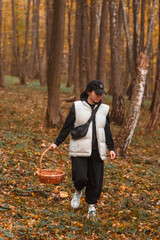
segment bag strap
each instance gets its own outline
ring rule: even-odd
[[[101,103],[101,101],[96,108],[92,111],[92,115],[91,116],[88,120],[87,122],[90,123],[93,119]]]

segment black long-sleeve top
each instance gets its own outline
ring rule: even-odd
[[[61,144],[67,137],[69,135],[70,131],[74,126],[75,118],[75,108],[74,104],[73,104],[70,109],[70,111],[61,130],[55,142],[55,143],[57,146]],[[105,133],[106,139],[106,144],[109,150],[109,151],[114,150],[114,142],[112,136],[112,134],[110,128],[110,123],[109,112],[108,115],[106,117]],[[93,120],[93,126],[92,143],[92,150],[97,150],[98,148],[97,141],[96,132],[95,117]],[[91,105],[87,102],[93,110],[95,104]]]

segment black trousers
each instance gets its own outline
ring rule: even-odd
[[[74,183],[74,185],[77,191],[81,191],[84,187],[86,187],[85,192],[85,201],[89,204],[95,204],[99,198],[102,190],[103,178],[104,164],[103,160],[101,160],[100,156],[97,150],[93,150],[92,155],[89,157],[71,157],[72,161],[72,179]]]

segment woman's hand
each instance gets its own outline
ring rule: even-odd
[[[50,147],[51,150],[55,150],[57,147],[57,145],[53,143]]]
[[[110,157],[111,159],[115,159],[115,157],[116,155],[114,151],[110,151]]]

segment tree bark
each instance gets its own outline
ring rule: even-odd
[[[105,83],[106,69],[106,46],[107,32],[108,18],[109,4],[108,0],[103,0],[102,11],[101,15],[100,30],[99,40],[98,49],[97,66],[97,71],[96,78]]]
[[[3,69],[3,65],[2,50],[2,40],[1,42],[2,36],[2,8],[3,2],[4,1],[0,0],[0,87],[4,88],[5,87],[4,76]]]
[[[52,26],[52,30],[50,44],[49,56],[48,63],[47,77],[48,83],[47,81],[48,93],[48,100],[46,116],[46,126],[49,127],[55,127],[60,121],[61,120],[59,95],[60,95],[60,82],[61,70],[63,51],[64,36],[65,14],[65,0],[55,0],[54,3],[53,22]]]
[[[150,119],[147,125],[147,127],[146,127],[148,132],[152,132],[156,130],[157,128],[158,122],[160,118],[160,93],[159,95],[160,91],[160,75],[159,73],[159,78],[158,78],[156,91],[155,96],[155,100],[153,108]]]
[[[80,30],[80,34],[79,32],[80,36],[79,49],[79,82],[81,83],[80,85],[80,89],[81,93],[85,88],[86,84],[86,75],[85,58],[85,27],[84,23],[85,19],[84,13],[83,9],[84,11],[84,1],[86,0],[81,0],[80,3],[80,11],[81,17]]]
[[[20,80],[20,84],[24,85],[26,84],[24,80],[24,78],[21,78],[22,74],[21,72],[21,68],[18,54],[17,42],[16,35],[16,26],[15,11],[15,0],[12,0],[12,17],[13,33],[13,51],[17,67],[18,77],[19,75]]]
[[[110,10],[110,32],[111,52],[111,65],[113,84],[113,93],[112,106],[111,117],[111,121],[117,124],[121,125],[123,121],[124,117],[124,104],[123,91],[123,87],[121,77],[121,71],[120,66],[121,66],[120,62],[119,45],[120,45],[119,38],[118,18],[118,9],[117,0],[110,0],[110,6],[109,4]]]
[[[95,51],[96,47],[96,14],[97,8],[96,10],[97,5],[97,1],[95,0],[91,0],[90,17],[91,15],[90,19],[91,17],[90,24],[90,55],[91,71],[91,78],[92,80],[95,79],[96,75],[96,49]]]
[[[149,59],[147,55],[141,53],[139,57],[139,59],[137,69],[137,75],[135,79],[135,83],[134,87],[131,101],[123,124],[116,138],[115,143],[115,150],[118,156],[120,156],[124,157],[126,153],[126,151],[131,141],[137,122],[139,117],[141,105],[143,97],[148,69],[148,63]]]
[[[123,12],[124,28],[125,28],[127,43],[127,53],[129,54],[127,54],[129,70],[131,74],[132,79],[134,79],[134,67],[133,60],[132,47],[130,34],[128,22],[127,15],[126,7],[125,2],[124,0],[121,0]]]
[[[75,94],[79,94],[79,83],[78,79],[79,79],[77,67],[78,63],[78,47],[80,39],[80,34],[79,36],[80,28],[81,17],[80,10],[80,1],[77,1],[76,8],[76,14],[75,25],[74,36],[72,49],[71,54],[71,58],[69,62],[69,68],[68,77],[68,81],[73,82],[74,82],[74,92]]]
[[[91,52],[90,54],[91,48],[90,43],[89,26],[88,9],[88,5],[87,0],[84,0],[84,20],[85,36],[85,60],[86,64],[85,62],[86,70],[86,82],[92,81],[91,80],[91,75],[92,77],[91,72],[92,72],[91,69]]]
[[[85,0],[83,0],[79,2],[80,10],[80,14],[81,18],[80,23],[80,29],[79,33],[80,38],[79,45],[79,76],[80,90],[81,92],[84,91],[87,82],[91,80],[91,76],[90,61],[90,48],[89,44],[88,25],[88,8],[87,1]]]
[[[43,69],[41,63],[40,49],[39,38],[39,14],[40,0],[36,0],[36,51],[37,55],[36,53],[37,59],[37,68],[40,82],[40,86],[44,86],[45,84],[45,79],[43,79],[42,70]]]
[[[30,12],[31,0],[28,0],[27,9],[26,24],[25,42],[24,49],[23,48],[22,64],[21,78],[20,81],[22,84],[26,83],[26,79],[25,81],[26,75],[26,67],[27,63],[26,59],[27,55],[28,42],[29,36],[30,18]]]
[[[53,0],[46,0],[46,39],[47,45],[46,43],[47,55],[47,63],[48,61],[50,49],[51,35],[52,28],[53,18],[53,8],[54,10]]]
[[[133,72],[136,72],[137,57],[138,51],[138,38],[139,22],[139,12],[140,4],[140,0],[134,0],[133,3],[133,26],[134,24],[133,33],[133,41],[132,54],[133,68]],[[128,89],[127,94],[129,97],[129,99],[131,99],[132,93],[134,86],[135,82],[135,78],[133,75],[131,83]]]
[[[68,76],[67,83],[67,87],[70,87],[72,83],[72,78],[70,78],[70,68],[72,60],[72,52],[71,37],[71,22],[72,14],[73,8],[72,10],[73,4],[73,0],[71,0],[71,2],[69,5],[69,0],[68,1],[68,11],[67,9],[68,17]]]
[[[32,38],[31,42],[32,41],[30,57],[29,68],[29,79],[32,80],[35,78],[36,72],[36,52],[37,46],[36,48],[36,43],[37,35],[36,37],[37,31],[36,32],[37,26],[37,20],[36,22],[37,18],[37,6],[36,8],[37,1],[33,0],[32,0],[33,4],[32,11]]]
[[[145,29],[144,25],[145,27],[145,10],[146,0],[142,0],[141,7],[141,24],[140,39],[140,48],[139,53],[144,51],[144,36],[145,34],[144,33]]]
[[[156,130],[157,129],[158,121],[160,118],[160,0],[159,1],[159,33],[158,50],[157,64],[156,79],[155,84],[154,97],[152,103],[152,107],[151,116],[146,128],[148,132],[152,132]]]
[[[158,0],[153,0],[153,4],[151,18],[149,28],[148,30],[147,41],[144,52],[146,55],[147,53],[148,55],[150,46],[152,34],[154,26],[155,11],[156,1]]]

